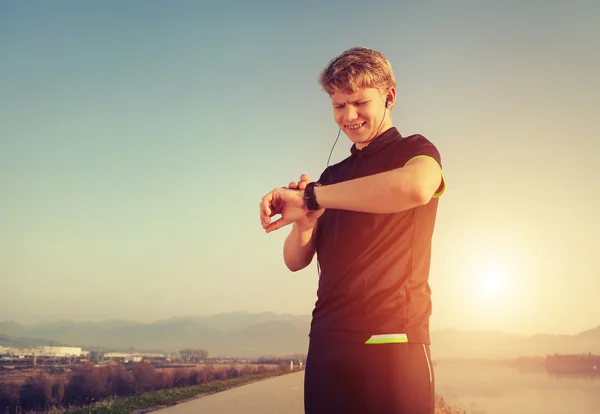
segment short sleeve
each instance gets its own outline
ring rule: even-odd
[[[441,182],[439,188],[432,197],[434,198],[438,198],[445,192],[446,186],[446,181],[443,172],[441,156],[434,144],[424,137],[419,135],[406,138],[405,147],[402,151],[405,155],[404,167],[411,161],[415,159],[424,157],[433,159],[438,165],[441,171]]]
[[[321,174],[317,182],[322,185],[327,185],[331,184],[331,166],[328,166]]]

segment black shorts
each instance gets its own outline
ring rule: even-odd
[[[304,394],[305,414],[435,414],[435,399],[434,374],[429,346],[417,343],[358,344],[329,342],[321,340],[311,339],[308,352],[305,370],[305,384]]]

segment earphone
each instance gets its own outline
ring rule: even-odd
[[[382,120],[374,137],[367,141],[365,142],[370,142],[377,137],[382,124],[385,118],[385,113],[387,110],[389,103],[389,99],[390,98],[386,97],[384,112]],[[329,166],[330,159],[334,148],[339,138],[341,131],[341,127],[338,132],[337,136],[331,149],[328,160],[327,161],[327,169]],[[321,275],[321,270],[319,261],[317,258],[317,271],[320,278]],[[329,175],[330,183],[331,185],[332,178],[331,174],[331,170],[329,170]]]

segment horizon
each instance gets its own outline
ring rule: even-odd
[[[599,278],[595,247],[600,229],[600,191],[592,168],[600,148],[600,125],[596,120],[600,98],[600,55],[595,52],[600,34],[600,3],[574,5],[551,1],[439,4],[402,4],[388,0],[342,10],[334,5],[279,4],[236,1],[205,7],[200,1],[169,4],[151,1],[84,3],[69,0],[56,3],[0,2],[0,77],[5,80],[0,97],[1,124],[0,163],[0,273],[3,295],[0,305],[0,319],[20,321],[130,319],[144,323],[188,315],[245,311],[310,315],[315,304],[318,275],[315,260],[304,270],[292,274],[283,263],[282,248],[290,226],[267,235],[261,229],[257,207],[262,195],[305,174],[316,180],[323,171],[338,130],[331,113],[331,103],[317,83],[318,74],[333,57],[352,46],[366,46],[383,52],[392,64],[398,86],[392,121],[402,135],[422,134],[439,148],[448,188],[440,200],[433,241],[430,280],[433,305],[431,331],[448,329],[573,335],[600,324]],[[350,140],[341,135],[331,156],[331,165],[349,156]]]
[[[76,325],[83,325],[88,324],[93,325],[111,322],[124,322],[142,325],[153,325],[159,323],[173,320],[203,318],[209,318],[227,315],[245,314],[248,315],[263,315],[268,314],[276,316],[281,316],[302,317],[311,318],[311,314],[296,314],[292,313],[268,311],[254,312],[240,310],[236,311],[221,312],[210,314],[191,314],[158,319],[145,322],[126,318],[91,320],[72,320],[68,319],[48,320],[41,319],[34,322],[25,323],[12,319],[0,319],[0,324],[5,323],[15,323],[24,327],[28,326],[45,325],[64,323],[70,323]],[[453,331],[479,333],[488,333],[514,335],[518,336],[531,337],[541,335],[564,336],[575,336],[585,332],[596,330],[600,330],[600,322],[596,325],[594,325],[576,332],[570,333],[536,331],[528,332],[521,332],[497,329],[464,329],[451,327],[431,329],[431,333]],[[4,333],[0,331],[0,335]],[[273,321],[266,321],[267,323]]]
[[[257,314],[235,312],[232,318],[222,318],[222,314],[188,316],[189,320],[182,325],[176,321],[148,323],[120,320],[105,324],[64,321],[57,323],[9,326],[3,333],[1,328],[7,321],[0,321],[0,347],[27,349],[50,346],[80,348],[84,350],[98,350],[118,352],[155,353],[172,353],[188,348],[202,348],[214,357],[253,357],[268,355],[282,355],[306,353],[309,339],[307,325],[299,324],[297,317],[309,323],[308,315],[289,315],[284,320],[276,318],[282,314],[273,313],[274,318],[250,317]],[[544,358],[550,355],[578,355],[589,354],[600,355],[600,325],[572,334],[539,332],[521,333],[498,330],[455,329],[431,329],[431,347],[433,360],[462,360],[515,361],[525,358]],[[463,339],[457,343],[457,336]]]

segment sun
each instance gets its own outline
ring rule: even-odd
[[[484,297],[492,299],[499,299],[505,297],[509,290],[507,274],[497,267],[489,267],[482,270],[478,278],[478,284],[479,282],[478,290]]]
[[[522,284],[526,282],[520,275],[520,269],[507,257],[488,255],[481,255],[467,268],[469,282],[464,288],[465,311],[467,312],[467,317],[472,325],[484,329],[512,329],[515,322],[519,322],[522,317],[525,304],[531,302],[526,300],[527,292]]]

